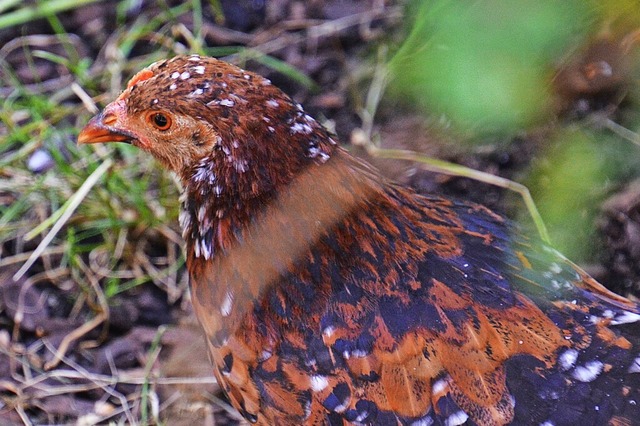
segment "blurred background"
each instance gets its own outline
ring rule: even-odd
[[[238,420],[218,394],[190,305],[178,224],[178,185],[148,156],[127,145],[77,147],[76,134],[96,111],[115,98],[135,72],[154,61],[185,52],[219,57],[265,75],[337,135],[346,148],[371,160],[387,175],[420,191],[468,199],[487,205],[520,222],[530,235],[538,233],[519,194],[477,180],[424,171],[417,162],[371,158],[362,144],[375,143],[381,148],[406,149],[513,180],[529,187],[549,231],[552,244],[615,291],[631,297],[640,296],[640,1],[623,0],[454,1],[316,0],[207,0],[180,2],[165,0],[62,0],[32,1],[0,0],[0,416],[3,424],[97,424],[236,424]]]

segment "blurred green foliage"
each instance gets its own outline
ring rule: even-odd
[[[597,218],[603,201],[626,182],[640,176],[640,147],[629,140],[639,139],[640,120],[638,84],[640,40],[623,49],[633,71],[623,76],[625,66],[611,62],[612,73],[620,73],[627,86],[621,93],[627,98],[623,106],[598,112],[586,111],[584,120],[567,120],[558,115],[558,94],[554,82],[558,69],[595,38],[611,36],[618,41],[640,28],[640,4],[638,0],[603,1],[565,0],[513,1],[485,0],[467,1],[445,0],[410,1],[408,8],[407,35],[389,63],[391,97],[419,110],[427,117],[444,118],[462,149],[472,150],[477,144],[493,144],[495,150],[513,140],[515,135],[534,141],[542,134],[542,139],[534,149],[529,169],[519,171],[535,200],[548,228],[554,245],[573,260],[580,262],[594,261]],[[526,223],[528,213],[523,207],[519,218]],[[625,128],[626,136],[615,132],[614,126]]]
[[[585,0],[540,0],[535,2],[520,0],[506,2],[498,0],[484,0],[471,2],[451,0],[430,0],[413,3],[414,16],[409,35],[391,62],[390,67],[393,78],[391,86],[393,92],[414,102],[432,114],[443,114],[461,130],[483,133],[488,132],[496,133],[511,132],[542,119],[548,113],[549,95],[549,74],[552,62],[585,33],[593,10]]]
[[[609,134],[576,127],[561,128],[547,143],[546,152],[541,153],[532,166],[525,184],[530,188],[552,236],[554,245],[573,260],[582,261],[590,259],[598,252],[591,242],[596,236],[595,223],[602,203],[612,190],[616,189],[620,182],[638,174],[638,159],[640,159],[640,149],[636,146]],[[527,214],[522,210],[521,215]]]

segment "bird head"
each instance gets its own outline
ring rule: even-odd
[[[114,141],[129,143],[148,152],[188,183],[195,180],[221,183],[233,181],[234,188],[243,182],[250,186],[243,191],[255,192],[258,180],[263,185],[276,186],[279,181],[288,181],[295,172],[309,163],[327,161],[335,143],[321,126],[303,111],[301,107],[263,77],[217,59],[190,55],[157,62],[142,70],[132,78],[121,95],[88,123],[78,136],[78,142],[82,144]]]

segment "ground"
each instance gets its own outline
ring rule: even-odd
[[[155,162],[129,147],[109,146],[76,147],[74,136],[96,110],[115,98],[130,76],[152,61],[178,53],[195,52],[221,57],[267,76],[337,134],[345,147],[375,163],[387,176],[421,190],[480,201],[520,221],[535,234],[521,199],[511,191],[478,181],[425,171],[417,162],[371,158],[361,144],[377,140],[383,148],[407,149],[529,184],[550,228],[551,239],[609,287],[632,298],[640,294],[640,147],[638,143],[638,71],[630,58],[636,58],[639,19],[615,28],[616,19],[595,18],[549,62],[544,79],[554,98],[537,122],[503,133],[454,128],[451,117],[431,105],[425,110],[390,92],[377,101],[385,86],[381,73],[412,31],[413,5],[382,0],[173,2],[142,0],[138,1],[86,1],[72,7],[61,1],[17,6],[0,16],[0,92],[4,100],[0,116],[0,416],[5,424],[119,423],[134,424],[222,424],[238,422],[237,415],[226,405],[212,377],[201,334],[191,308],[177,219],[178,185]],[[553,216],[557,210],[575,215]]]

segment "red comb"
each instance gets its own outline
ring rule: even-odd
[[[133,76],[130,80],[127,85],[127,90],[139,82],[146,80],[152,77],[155,74],[149,69],[143,69]],[[120,100],[127,96],[128,91],[123,91],[117,99]]]
[[[143,69],[131,78],[131,79],[127,85],[127,89],[131,87],[139,82],[146,80],[150,78],[154,75],[152,71],[149,69]]]

